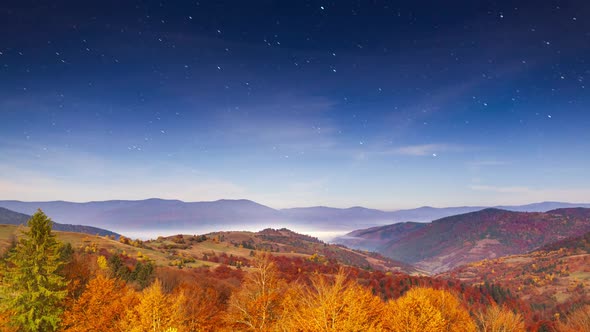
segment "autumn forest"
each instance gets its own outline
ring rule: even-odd
[[[281,255],[269,249],[244,248],[244,243],[235,247],[249,252],[247,258],[224,255],[211,259],[211,265],[191,266],[186,257],[178,257],[165,266],[141,251],[131,255],[135,248],[148,252],[155,250],[147,243],[122,237],[116,240],[111,237],[89,236],[77,246],[59,240],[52,228],[52,221],[39,210],[10,242],[3,254],[1,274],[2,331],[308,331],[587,331],[590,306],[577,305],[560,314],[548,316],[511,294],[510,290],[487,282],[475,286],[466,284],[452,278],[439,278],[395,272],[345,264],[323,255]],[[212,240],[206,235],[173,237],[167,246],[210,241],[220,243],[228,240],[218,236]],[[117,243],[117,250],[102,244]],[[310,242],[322,243],[309,237]]]

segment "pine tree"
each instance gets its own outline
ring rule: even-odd
[[[52,221],[39,209],[28,222],[29,230],[23,232],[15,248],[10,251],[6,260],[4,277],[0,285],[0,303],[2,312],[11,312],[11,324],[18,327],[20,331],[55,331],[58,327],[62,311],[61,303],[66,295],[65,287],[67,283],[57,272],[64,263],[61,258],[61,244],[52,232]]]

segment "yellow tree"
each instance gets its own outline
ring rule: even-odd
[[[387,305],[383,319],[383,326],[385,331],[402,332],[411,331],[434,332],[444,331],[445,322],[441,313],[436,309],[428,299],[415,296],[409,292],[402,297],[394,301],[390,301]]]
[[[285,286],[285,282],[278,277],[276,267],[270,260],[269,255],[263,255],[254,261],[254,269],[248,274],[239,291],[235,292],[230,298],[228,312],[226,316],[226,320],[234,329],[252,331],[268,331],[272,329],[276,321],[280,318],[281,308],[280,304]]]
[[[456,296],[448,291],[429,288],[413,288],[413,293],[422,297],[428,298],[433,306],[440,311],[442,316],[445,321],[445,325],[443,331],[475,332],[477,328],[475,323],[472,319],[467,309]]]
[[[310,286],[300,285],[292,290],[285,298],[285,314],[280,327],[285,330],[308,331],[372,331],[379,330],[380,318],[383,307],[382,301],[368,290],[355,283],[348,280],[346,274],[341,270],[333,279],[317,274],[312,277]]]
[[[185,300],[182,294],[175,296],[169,294],[165,294],[162,290],[162,285],[160,280],[156,279],[152,285],[142,291],[140,296],[138,305],[127,310],[125,319],[119,324],[119,328],[124,331],[137,332],[149,331],[158,332],[166,331],[171,329],[181,331],[183,327],[183,311],[182,304]]]
[[[484,312],[479,312],[477,315],[477,320],[480,332],[502,332],[506,331],[513,332],[526,332],[524,320],[521,315],[512,311],[505,307],[501,307],[497,305],[493,305]]]
[[[63,331],[72,332],[95,331],[97,327],[101,327],[101,331],[119,331],[118,327],[119,321],[125,317],[125,313],[128,308],[136,306],[138,302],[138,298],[134,291],[128,288],[122,281],[109,278],[100,274],[89,282],[85,290],[79,298],[64,313],[62,323]]]
[[[590,305],[587,305],[574,311],[567,316],[565,322],[559,322],[557,327],[559,332],[569,332],[590,331]]]
[[[400,298],[389,303],[387,311],[385,315],[384,326],[386,330],[395,331],[446,331],[475,332],[476,326],[468,312],[456,297],[451,293],[447,291],[428,288],[413,288]]]

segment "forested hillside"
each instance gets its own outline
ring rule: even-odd
[[[509,255],[526,253],[539,247],[572,236],[582,234],[590,230],[590,208],[570,208],[553,210],[542,213],[515,212],[497,209],[485,209],[480,211],[443,218],[426,224],[405,223],[360,230],[350,233],[338,242],[353,246],[366,247],[372,244],[378,245],[374,249],[385,256],[413,265],[427,271],[435,273],[442,272],[467,263]]]
[[[590,303],[590,238],[590,232],[581,236],[569,238],[543,246],[539,249],[529,253],[476,262],[459,267],[438,276],[444,278],[457,279],[470,285],[479,285],[496,284],[509,291],[515,296],[531,304],[531,308],[537,317],[553,315],[557,314],[561,316],[566,315],[574,308]]]

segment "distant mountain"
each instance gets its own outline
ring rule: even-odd
[[[222,200],[211,202],[197,202],[187,203],[176,200],[148,199],[147,200],[131,201],[121,200],[79,203],[66,202],[62,201],[40,202],[0,201],[0,206],[23,213],[32,213],[40,208],[48,215],[56,220],[85,225],[91,225],[114,229],[121,232],[128,230],[137,230],[190,229],[196,226],[205,226],[220,227],[226,225],[232,225],[239,226],[246,222],[270,223],[279,220],[278,211],[248,200]]]
[[[426,206],[420,208],[401,210],[391,212],[392,217],[396,220],[401,221],[427,222],[449,216],[472,212],[481,210],[487,207],[474,206],[456,207],[450,207],[438,208]]]
[[[285,227],[301,232],[336,232],[340,234],[358,229],[409,221],[426,222],[448,216],[481,210],[484,207],[449,207],[445,208],[423,207],[412,209],[393,211],[385,211],[360,207],[345,208],[317,207],[306,207],[277,210],[248,200],[221,200],[209,202],[185,202],[178,200],[167,200],[155,198],[135,201],[127,200],[118,200],[77,203],[61,201],[41,202],[0,201],[0,206],[20,213],[31,214],[40,208],[53,219],[65,223],[91,226],[109,229],[134,236],[141,233],[160,234],[164,232],[168,234],[188,232],[193,233],[202,233],[220,230],[253,230],[271,227]],[[541,209],[554,209],[555,207],[590,206],[590,204],[577,204],[549,202],[521,206],[505,207],[512,210],[537,211]]]
[[[31,218],[31,216],[0,207],[0,224],[8,224],[15,225],[26,224],[29,219]]]
[[[513,211],[520,212],[544,212],[552,210],[560,209],[573,208],[590,208],[590,204],[586,203],[572,203],[556,202],[552,202],[548,201],[548,202],[533,203],[531,204],[515,206],[496,206],[496,208]]]
[[[309,207],[296,208],[282,209],[281,213],[285,216],[292,219],[313,221],[318,220],[325,220],[344,219],[348,220],[353,219],[359,220],[366,219],[386,219],[390,218],[390,213],[379,210],[366,208],[362,207],[353,207],[344,209],[321,206]]]
[[[392,212],[387,212],[379,210],[360,207],[353,207],[344,209],[319,206],[315,207],[293,208],[280,210],[281,217],[285,220],[294,221],[300,224],[313,225],[321,224],[325,227],[340,227],[344,224],[351,229],[357,228],[362,225],[380,225],[394,222],[398,219],[395,219]]]
[[[394,211],[390,213],[394,220],[401,221],[429,222],[438,219],[450,216],[478,211],[491,207],[479,206],[447,207],[443,208],[437,208],[425,206],[419,208]],[[494,208],[518,212],[543,212],[555,209],[581,207],[586,208],[590,208],[590,204],[584,203],[543,202],[524,205],[500,206],[493,206],[490,208]]]
[[[53,230],[60,231],[82,233],[94,235],[106,236],[107,235],[111,236],[120,237],[120,235],[114,232],[96,227],[80,225],[62,224],[54,222],[53,225]],[[17,225],[26,225],[31,216],[13,211],[0,207],[0,224]]]
[[[355,241],[362,247],[378,238],[376,250],[385,256],[411,264],[430,272],[441,272],[463,264],[488,258],[489,259],[508,255],[525,253],[548,243],[590,231],[590,209],[581,208],[552,210],[545,213],[533,212],[515,212],[491,208],[475,212],[443,218],[420,226],[413,225],[412,223],[398,224],[356,231],[337,239],[337,242],[354,247]]]

